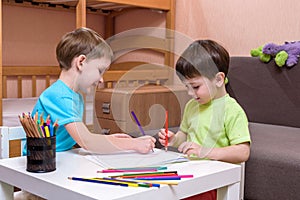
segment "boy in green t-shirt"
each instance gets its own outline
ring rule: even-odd
[[[247,116],[239,104],[227,94],[225,85],[229,64],[229,54],[223,47],[214,41],[210,40],[197,40],[190,45],[183,53],[176,63],[176,72],[179,77],[186,86],[189,95],[193,97],[186,105],[179,131],[176,134],[168,130],[168,146],[178,147],[179,151],[190,156],[233,163],[240,163],[248,160],[250,153],[250,143],[251,141],[248,126]],[[166,138],[166,134],[165,129],[161,129],[158,134],[160,143],[165,146]],[[216,193],[207,198],[202,199],[215,199]],[[195,197],[199,198],[199,194]]]

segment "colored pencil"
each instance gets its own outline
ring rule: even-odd
[[[50,133],[48,125],[45,125],[44,127],[45,129],[46,137],[50,137]]]
[[[22,115],[19,115],[19,119],[23,128],[26,133],[26,137],[32,137],[37,138],[50,137],[55,135],[55,133],[57,126],[58,126],[57,121],[51,127],[50,115],[48,115],[47,119],[47,123],[43,123],[43,121],[44,121],[42,117],[43,116],[43,112],[39,118],[38,113],[37,111],[32,117],[29,111],[29,113],[28,113],[22,113]]]
[[[134,112],[135,111],[131,111],[131,113],[137,124],[139,129],[143,136],[145,136],[146,135],[138,119],[137,118],[137,117]]]
[[[137,176],[132,178],[167,178],[165,179],[172,178],[177,178],[175,177],[184,178],[191,178],[194,176],[192,175],[176,175],[172,174],[174,175],[170,174],[171,175],[166,174],[168,175],[158,175],[142,176]]]
[[[130,187],[150,187],[150,185],[145,184],[141,185],[140,183],[140,185],[136,182],[130,181],[132,182],[126,181],[124,181],[114,180],[110,178],[92,178],[93,180],[97,180],[110,182],[114,183],[127,184],[129,188]]]
[[[144,169],[145,170],[150,169],[165,170],[168,168],[165,166],[160,166],[156,167],[154,166],[152,167],[138,167],[124,168],[108,168],[110,169],[123,170],[127,170],[140,169]]]
[[[143,136],[145,136],[146,135],[138,119],[137,118],[137,117],[134,112],[135,111],[131,111],[131,113],[137,124],[139,129]],[[152,151],[153,152],[154,152],[153,148]]]
[[[99,177],[93,178],[86,178],[72,177],[68,177],[68,179],[73,180],[86,182],[97,183],[112,185],[122,186],[129,187],[148,187],[146,188],[153,187],[160,187],[160,184],[154,183],[156,184],[145,182],[143,182],[131,180],[122,180],[111,178],[97,178]]]
[[[123,182],[128,183],[135,184],[139,187],[158,187],[159,189],[160,185],[161,184],[147,182],[143,182],[131,180],[127,180],[114,178],[97,178],[95,179],[100,179],[113,181],[118,182]]]
[[[159,181],[161,180],[156,181],[150,180],[152,181],[142,180],[138,180],[138,182],[143,182],[155,184],[166,185],[178,185],[178,183],[175,179],[175,181]]]
[[[154,172],[158,170],[156,169],[145,169],[147,170],[142,169],[138,169],[126,170],[110,169],[108,169],[104,170],[98,171],[98,173],[112,173],[127,172],[145,172],[150,171]]]
[[[178,175],[176,171],[172,172],[160,172],[146,173],[142,173],[130,174],[126,174],[114,176],[109,176],[112,177],[128,178],[133,178],[142,176],[146,177],[147,176],[151,177],[160,176],[171,176],[171,175],[173,176]]]
[[[177,174],[177,171],[165,171],[163,172],[156,172],[140,173],[128,173],[120,175],[114,176],[109,176],[112,177],[122,177],[133,176],[146,175],[150,175],[165,174]]]
[[[119,178],[145,178],[150,177],[148,178],[155,177],[170,177],[179,176],[176,174],[155,174],[151,175],[142,175],[128,176],[119,176]]]
[[[181,180],[181,177],[177,176],[171,176],[169,177],[147,177],[143,178],[137,177],[138,178],[133,178],[133,180],[150,180],[148,181],[153,180]]]
[[[168,168],[166,167],[137,167],[135,168],[112,168],[106,169],[99,171],[96,172],[101,173],[107,173],[124,172],[148,172],[146,171],[154,172],[160,170],[164,170]]]
[[[128,184],[124,183],[109,182],[109,181],[100,180],[85,178],[72,177],[68,177],[68,179],[78,181],[88,182],[95,183],[106,184],[110,185],[114,185],[128,187]]]

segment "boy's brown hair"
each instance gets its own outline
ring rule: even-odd
[[[71,68],[71,65],[74,58],[80,55],[85,55],[89,61],[89,59],[101,58],[106,56],[112,60],[113,56],[113,53],[110,47],[99,34],[92,30],[88,28],[79,28],[75,30],[64,35],[58,44],[56,48],[56,56],[59,63],[60,68],[67,70]]]
[[[226,49],[216,42],[211,40],[197,40],[190,44],[189,46],[182,54],[176,63],[176,72],[178,76],[181,80],[193,78],[199,76],[204,76],[210,79],[214,78],[218,72],[222,72],[227,76],[229,64],[230,59],[229,54]]]

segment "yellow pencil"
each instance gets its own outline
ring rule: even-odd
[[[50,133],[49,128],[48,126],[44,126],[46,134],[46,137],[50,137]]]
[[[156,181],[142,180],[138,180],[138,182],[150,183],[157,184],[173,185],[178,185],[178,182],[171,181],[173,182],[169,181]]]
[[[106,178],[91,178],[91,179],[103,181],[117,183],[126,184],[130,187],[139,187],[139,184],[137,183],[130,182],[119,180],[114,180]]]

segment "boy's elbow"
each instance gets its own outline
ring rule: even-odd
[[[250,155],[250,145],[249,143],[245,143],[240,146],[242,147],[240,153],[241,151],[241,159],[240,157],[241,161],[239,162],[245,162],[249,159]]]

